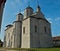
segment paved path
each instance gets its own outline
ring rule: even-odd
[[[25,50],[9,50],[5,48],[0,48],[0,51],[27,51]]]
[[[0,51],[4,51],[5,50],[0,48]]]
[[[6,48],[0,48],[0,51],[36,51],[34,50],[11,50],[10,48],[10,50]]]

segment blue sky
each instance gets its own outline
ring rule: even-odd
[[[16,15],[20,12],[23,13],[25,8],[27,7],[29,2],[30,2],[30,5],[34,10],[35,13],[37,5],[37,0],[7,0],[6,4],[5,5],[3,16],[2,27],[1,31],[0,38],[1,39],[3,40],[4,36],[4,30],[7,28],[5,26],[9,24],[12,24],[15,19],[16,19]],[[50,21],[51,24],[52,36],[60,36],[60,0],[39,0],[39,4],[41,8],[41,10],[45,16],[45,18],[49,21]]]

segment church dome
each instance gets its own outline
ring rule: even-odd
[[[33,11],[33,8],[29,6],[25,9],[32,9]]]
[[[29,6],[25,9],[24,14],[24,18],[26,18],[32,15],[33,13],[33,8]]]

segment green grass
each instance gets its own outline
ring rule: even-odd
[[[41,48],[39,49],[35,49],[38,51],[60,51],[60,48]]]
[[[7,48],[5,49],[12,50],[21,50],[32,51],[60,51],[60,48],[32,48],[28,49],[24,48]]]
[[[60,51],[60,48],[29,48],[31,49],[27,48],[5,48],[7,51],[7,49],[10,50],[20,50],[23,51],[21,50],[30,51]]]

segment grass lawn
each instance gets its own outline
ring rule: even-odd
[[[7,49],[10,50],[18,50],[25,51],[23,50],[28,51],[60,51],[60,48],[32,48],[28,49],[24,48],[5,48],[7,51]]]
[[[38,48],[40,49],[35,49],[38,51],[60,51],[60,48]]]

